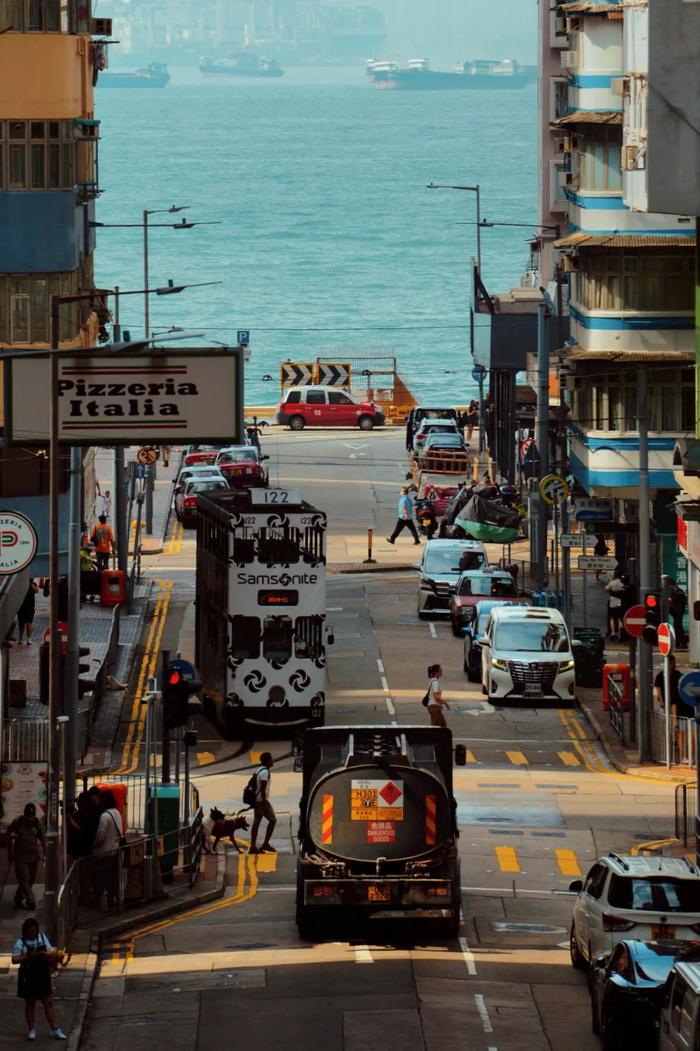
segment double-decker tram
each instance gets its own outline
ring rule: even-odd
[[[229,739],[263,728],[289,729],[292,735],[307,726],[323,726],[325,703],[326,631],[326,515],[302,500],[297,490],[252,489],[237,491],[214,491],[198,497],[196,627],[196,662],[203,684],[203,692]]]

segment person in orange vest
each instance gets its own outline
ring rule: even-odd
[[[91,540],[95,546],[97,562],[97,568],[101,571],[109,568],[109,558],[114,549],[114,536],[111,528],[107,523],[107,519],[105,515],[100,515],[98,522],[93,528],[91,535]]]

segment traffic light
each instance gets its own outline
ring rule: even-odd
[[[90,651],[90,647],[78,647],[78,695],[81,700],[83,695],[95,688],[95,680],[85,680],[79,677],[90,670],[90,663],[80,663],[80,659],[89,655]]]
[[[646,623],[642,633],[642,637],[644,641],[652,645],[656,645],[658,640],[658,628],[661,622],[662,602],[662,596],[658,591],[644,593],[644,599],[645,615]]]
[[[201,682],[195,678],[185,676],[183,669],[172,661],[167,668],[162,686],[163,714],[166,727],[170,729],[185,725],[191,717],[201,712],[203,705],[197,694],[201,688]]]

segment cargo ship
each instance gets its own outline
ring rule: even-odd
[[[97,81],[98,85],[111,88],[164,88],[169,82],[171,78],[166,65],[159,63],[151,63],[145,67],[131,71],[127,70],[114,70],[100,72]]]
[[[202,74],[209,77],[220,77],[237,76],[271,78],[277,78],[284,75],[284,69],[274,60],[270,60],[260,57],[253,53],[244,51],[231,55],[224,59],[219,59],[208,57],[203,57],[198,68]]]
[[[410,59],[406,68],[402,68],[395,62],[370,59],[366,61],[366,71],[376,88],[387,90],[447,90],[508,89],[521,88],[537,79],[537,70],[535,66],[521,66],[514,59],[492,60],[473,60],[458,64],[452,72],[431,70],[427,58]]]

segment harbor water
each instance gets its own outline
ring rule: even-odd
[[[246,402],[271,405],[278,399],[280,361],[313,361],[318,354],[358,355],[377,350],[396,355],[401,375],[418,397],[457,403],[474,393],[469,343],[469,264],[477,246],[475,220],[474,194],[426,189],[426,183],[481,184],[482,217],[498,222],[536,222],[536,85],[510,91],[448,92],[379,92],[369,85],[362,69],[290,69],[280,80],[206,79],[195,69],[174,69],[167,89],[127,91],[104,87],[96,90],[96,115],[101,121],[100,182],[106,192],[98,202],[97,219],[104,223],[141,223],[142,210],[188,205],[187,218],[218,223],[181,231],[156,227],[157,222],[178,222],[183,214],[151,216],[150,286],[217,281],[222,283],[151,300],[151,330],[160,331],[174,325],[224,343],[235,342],[237,328],[251,330],[252,357],[246,368]],[[143,287],[141,230],[109,227],[98,232],[96,283],[135,290]],[[526,269],[528,229],[497,228],[482,230],[482,268],[489,291],[501,291]],[[143,335],[143,308],[140,296],[122,299],[121,321],[134,337]]]

